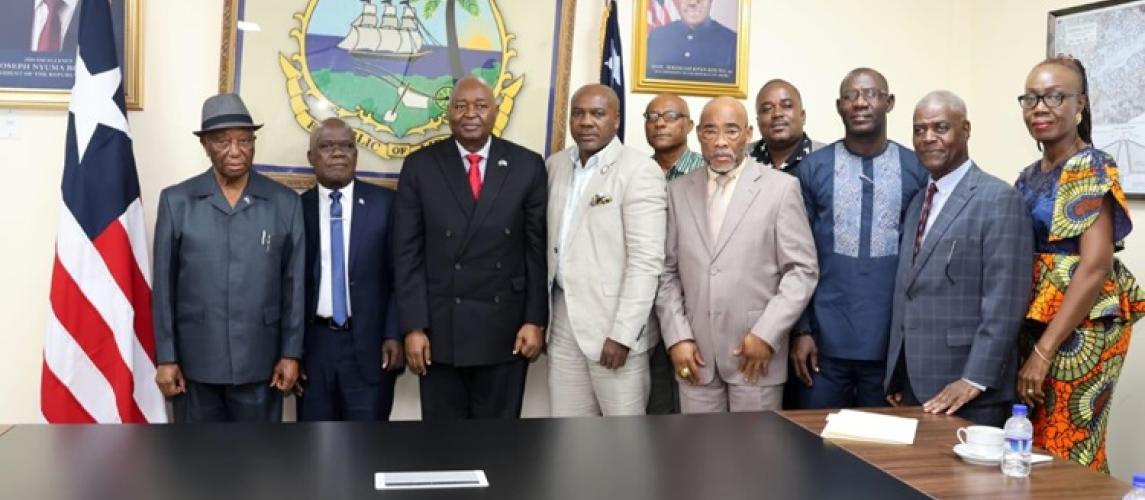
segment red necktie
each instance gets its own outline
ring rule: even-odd
[[[933,199],[938,189],[935,182],[930,182],[927,191],[925,199],[922,207],[914,244],[914,257],[917,257],[921,247],[922,241],[926,228]]]
[[[467,154],[466,158],[469,164],[468,179],[473,196],[475,200],[479,198],[482,185],[482,180],[479,166],[482,156],[478,154]]]
[[[60,6],[61,0],[43,0],[48,12],[46,20],[41,30],[37,43],[36,52],[60,52],[61,32],[61,23],[58,10]]]

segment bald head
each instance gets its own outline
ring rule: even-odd
[[[580,87],[574,94],[572,98],[574,102],[580,97],[588,98],[591,97],[602,97],[611,109],[618,113],[619,107],[619,98],[613,89],[605,85],[599,84],[591,84]]]
[[[847,90],[855,79],[862,76],[866,76],[872,78],[877,84],[877,88],[885,92],[890,92],[888,81],[880,72],[871,68],[864,67],[860,67],[852,70],[845,76],[840,85],[840,92],[841,94]]]
[[[318,123],[315,127],[311,129],[309,136],[309,149],[314,150],[318,142],[324,131],[339,131],[346,130],[352,138],[352,130],[346,122],[340,118],[334,117],[325,119]]]
[[[917,104],[915,109],[927,107],[946,107],[953,112],[957,113],[961,118],[967,118],[967,108],[964,100],[952,92],[945,90],[936,90],[925,95]]]
[[[971,126],[968,119],[965,102],[961,98],[949,91],[941,90],[929,93],[921,99],[915,108],[913,118],[913,144],[920,161],[934,179],[939,179],[955,170],[969,159],[968,148]]]
[[[702,111],[698,130],[702,155],[714,171],[725,172],[734,168],[741,162],[746,153],[745,147],[752,134],[752,127],[748,124],[747,111],[741,102],[730,97],[722,96],[713,99],[706,104]]]
[[[498,110],[492,89],[481,79],[474,76],[467,76],[458,80],[452,91],[447,116],[453,138],[469,152],[479,152],[489,140]]]

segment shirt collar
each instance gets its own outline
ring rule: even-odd
[[[931,179],[937,186],[938,192],[945,193],[951,192],[959,183],[968,171],[972,161],[968,159],[953,171],[937,180]]]
[[[489,156],[489,152],[491,145],[491,136],[490,136],[479,151],[472,153],[462,146],[461,143],[455,140],[455,143],[459,151],[460,156],[463,160],[468,154],[477,154],[481,156],[483,160],[487,160]]]
[[[354,179],[350,179],[352,180],[344,187],[338,190],[342,195],[342,199],[351,199],[353,196],[353,190],[355,183]],[[320,200],[330,200],[330,194],[334,191],[319,184],[317,185]]]
[[[574,168],[581,168],[590,169],[596,166],[603,157],[610,152],[615,145],[620,144],[618,137],[614,137],[604,148],[592,155],[586,163],[582,165],[580,161],[580,155],[579,146],[572,147],[569,151]]]
[[[771,168],[777,168],[782,171],[786,171],[790,170],[799,164],[805,157],[811,153],[812,147],[812,142],[808,135],[804,133],[800,142],[788,158],[783,165],[774,165],[770,152],[763,138],[756,142],[750,153],[751,156],[761,163]]]

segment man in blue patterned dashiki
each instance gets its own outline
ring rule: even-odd
[[[701,154],[688,149],[687,138],[694,126],[687,103],[681,98],[671,93],[664,93],[655,97],[648,105],[644,114],[646,139],[654,152],[652,156],[664,173],[668,182],[707,165]],[[648,414],[680,413],[680,405],[676,375],[664,345],[661,341],[653,348],[650,360],[651,390],[647,410]],[[649,326],[658,330],[658,321],[654,312],[649,321]]]
[[[816,244],[821,275],[816,292],[792,338],[791,359],[796,376],[803,382],[797,402],[800,408],[838,408],[886,405],[882,383],[885,368],[894,283],[903,212],[916,192],[926,183],[927,175],[912,150],[887,139],[887,115],[896,103],[884,76],[870,68],[856,68],[843,79],[836,107],[845,127],[845,138],[808,155],[796,168]]]

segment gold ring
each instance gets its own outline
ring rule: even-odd
[[[1035,391],[1032,389],[1027,389],[1026,392],[1028,394],[1034,394]]]
[[[685,379],[689,378],[691,374],[691,369],[685,366],[686,367],[683,367],[678,370],[678,374],[680,378]]]

